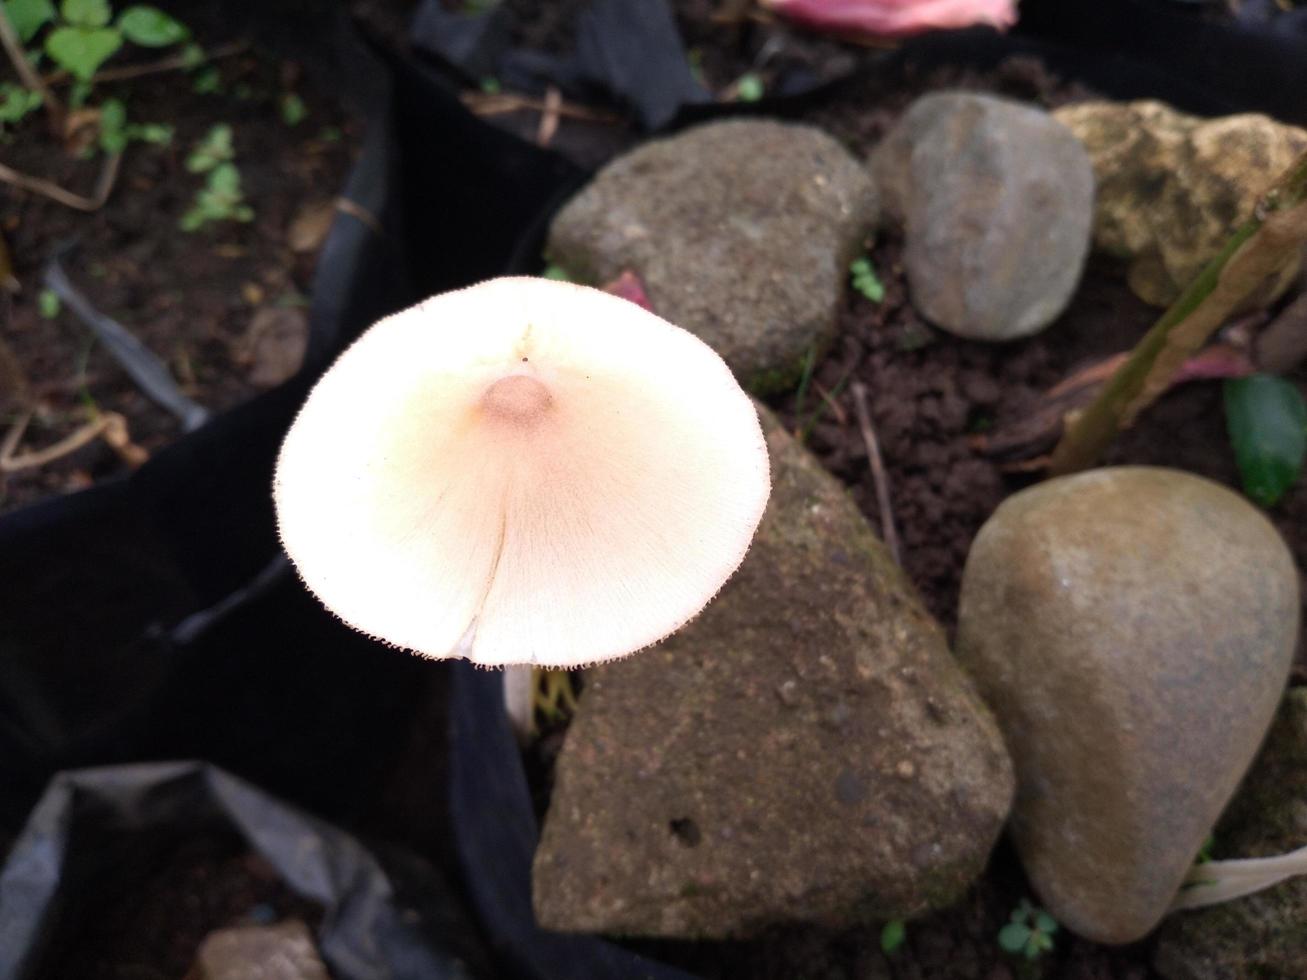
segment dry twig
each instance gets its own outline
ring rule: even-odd
[[[106,157],[105,161],[92,196],[88,197],[70,191],[44,178],[23,174],[0,162],[0,180],[30,192],[44,196],[68,207],[85,212],[94,212],[103,207],[112,191],[119,172],[122,153],[115,153]]]
[[[68,436],[47,448],[19,454],[18,448],[32,417],[32,412],[28,411],[13,424],[0,445],[0,475],[41,467],[67,456],[89,444],[97,438],[102,438],[130,467],[137,468],[148,459],[148,453],[130,440],[125,419],[117,412],[101,412]]]
[[[893,515],[888,477],[884,468],[878,442],[867,405],[867,391],[863,383],[854,381],[850,386],[860,431],[867,450],[880,514],[884,541],[896,565],[902,566],[899,540]]]
[[[480,116],[490,116],[525,110],[544,113],[550,109],[547,101],[513,93],[485,93],[477,91],[468,91],[460,94],[460,101],[474,114]],[[559,117],[598,123],[615,124],[623,122],[621,116],[566,102],[560,98],[555,111]]]
[[[560,120],[560,109],[562,102],[561,92],[556,86],[550,85],[546,90],[546,95],[537,130],[536,141],[539,146],[546,147],[550,144],[557,131]]]
[[[217,47],[198,60],[192,62],[183,51],[152,62],[107,68],[94,74],[90,80],[91,84],[129,80],[165,72],[192,68],[243,53],[249,49],[249,42],[241,41]],[[72,77],[65,69],[47,74],[42,80],[47,85],[61,84]]]

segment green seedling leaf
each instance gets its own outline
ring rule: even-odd
[[[867,257],[860,257],[850,264],[851,281],[854,288],[873,303],[880,303],[884,298],[885,293],[884,286],[878,278],[870,261]]]
[[[91,93],[91,83],[79,80],[73,82],[69,89],[68,101],[69,107],[73,109],[78,109],[83,107],[86,103]]]
[[[63,0],[61,11],[62,19],[69,25],[91,28],[101,28],[109,23],[112,13],[108,0]]]
[[[571,276],[564,268],[557,264],[549,263],[542,272],[542,278],[560,281],[571,281]]]
[[[6,0],[4,7],[5,13],[24,44],[30,41],[41,28],[55,17],[55,9],[52,0]]]
[[[737,99],[742,102],[757,102],[765,95],[765,86],[760,76],[753,73],[747,73],[739,78],[736,84]]]
[[[303,101],[297,94],[288,92],[283,94],[279,102],[279,110],[282,121],[287,125],[293,127],[302,122],[307,115],[308,111]]]
[[[45,51],[53,60],[77,79],[88,83],[99,67],[121,47],[123,35],[115,29],[99,27],[63,26],[52,31],[45,40]]]
[[[203,48],[200,44],[192,42],[186,45],[182,50],[180,54],[182,68],[188,71],[198,67],[204,63],[206,56]]]
[[[901,948],[906,940],[906,926],[902,920],[891,920],[885,924],[881,931],[880,942],[882,950],[886,955],[891,955]]]
[[[1047,912],[1040,910],[1035,914],[1035,927],[1037,931],[1047,937],[1052,937],[1050,936],[1058,930],[1058,922]]]
[[[54,319],[59,315],[61,308],[60,296],[51,290],[45,289],[40,292],[37,297],[37,309],[40,316],[46,319]]]
[[[121,153],[126,147],[128,141],[126,108],[123,102],[117,99],[109,99],[100,107],[100,129],[99,142],[102,149],[109,154]]]
[[[13,124],[18,122],[30,113],[39,108],[42,103],[41,97],[38,93],[10,83],[0,84],[0,124]]]
[[[145,5],[138,5],[126,9],[118,19],[118,26],[124,36],[133,43],[145,47],[164,47],[179,43],[189,38],[190,32],[183,24],[157,8]]]
[[[1307,450],[1307,407],[1296,387],[1283,379],[1263,374],[1228,380],[1223,384],[1227,426],[1246,495],[1263,507],[1273,506],[1297,479]]]
[[[199,142],[188,156],[185,163],[187,170],[194,173],[209,172],[223,162],[234,158],[233,132],[229,124],[217,124],[211,128],[204,138]]]
[[[998,945],[1007,952],[1017,954],[1023,953],[1032,933],[1030,927],[1018,922],[1010,922],[998,932]]]
[[[199,94],[212,94],[220,91],[222,87],[222,81],[220,72],[215,66],[207,66],[196,73],[192,85],[193,91]]]
[[[174,131],[172,125],[162,124],[146,124],[132,125],[127,128],[128,139],[155,145],[167,145],[171,143]]]

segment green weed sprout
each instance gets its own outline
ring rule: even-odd
[[[231,126],[219,123],[198,143],[186,159],[186,167],[189,172],[207,174],[205,185],[198,191],[192,206],[182,217],[179,224],[182,230],[193,233],[209,222],[227,221],[246,222],[253,220],[254,211],[244,199],[239,170],[234,162],[235,152]]]
[[[1025,956],[1029,960],[1034,961],[1054,947],[1053,935],[1058,929],[1058,923],[1049,913],[1035,906],[1027,899],[1023,898],[1011,915],[1010,920],[998,933],[998,945],[1008,953]]]
[[[870,301],[879,304],[884,298],[885,292],[884,287],[876,274],[869,257],[863,256],[853,260],[849,266],[852,285],[855,289]]]

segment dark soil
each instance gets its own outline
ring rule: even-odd
[[[288,919],[300,919],[315,933],[323,915],[320,907],[293,894],[269,864],[232,835],[186,839],[167,849],[154,840],[143,841],[113,865],[101,868],[95,882],[80,894],[79,919],[56,936],[41,976],[47,980],[123,980],[128,977],[181,979],[187,972],[203,939],[213,930],[242,925],[270,925]]]
[[[204,95],[193,91],[194,75],[172,72],[98,87],[93,100],[123,98],[132,121],[168,124],[176,128],[169,147],[133,143],[127,151],[112,196],[104,207],[90,215],[7,185],[0,185],[0,234],[8,243],[21,293],[0,293],[0,348],[0,438],[26,410],[34,413],[18,451],[40,450],[71,434],[100,411],[124,415],[132,442],[152,453],[179,435],[179,422],[150,401],[66,309],[51,320],[37,312],[43,266],[62,244],[74,245],[62,261],[74,283],[100,311],[116,319],[167,363],[185,393],[212,412],[230,408],[271,386],[277,359],[298,357],[292,338],[306,330],[305,301],[319,241],[287,241],[292,222],[311,211],[329,216],[357,145],[360,124],[344,114],[334,95],[312,89],[298,66],[249,52],[213,63],[221,78],[221,91]],[[254,221],[211,224],[188,234],[177,227],[204,181],[184,167],[192,147],[217,123],[231,124],[244,196],[255,211]],[[0,513],[130,471],[129,465],[102,440],[52,463],[0,476]],[[103,158],[79,159],[49,135],[43,116],[33,113],[0,148],[0,159],[18,171],[44,177],[79,193],[90,194]],[[307,112],[292,126],[282,117],[282,99],[298,96]]]

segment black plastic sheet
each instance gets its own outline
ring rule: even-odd
[[[89,892],[108,902],[125,900],[105,873],[148,842],[188,833],[234,830],[254,851],[265,859],[295,894],[322,907],[324,915],[316,941],[324,961],[338,980],[464,980],[472,975],[462,961],[425,940],[408,922],[390,880],[377,859],[352,836],[286,805],[215,767],[195,761],[130,765],[69,771],[55,777],[32,813],[0,877],[0,978],[23,980],[40,975],[43,957],[76,942],[79,919],[96,911],[77,901]]]

